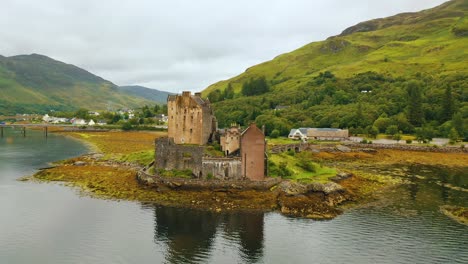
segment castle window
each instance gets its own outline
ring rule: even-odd
[[[190,129],[190,134],[192,134],[193,130],[194,129]]]

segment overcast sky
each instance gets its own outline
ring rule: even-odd
[[[122,0],[2,0],[0,11],[0,55],[7,56],[36,53],[42,54],[64,62],[76,65],[119,85],[136,84],[167,91],[178,92],[185,90],[202,90],[212,83],[238,75],[250,66],[269,60],[280,54],[291,51],[311,42],[325,39],[330,36],[339,34],[342,30],[359,22],[375,18],[384,17],[403,12],[416,11],[433,7],[445,2],[444,0],[276,0],[240,0],[232,1],[200,0],[196,1]]]

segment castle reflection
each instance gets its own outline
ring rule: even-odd
[[[212,250],[216,243],[225,243],[221,246],[236,247],[243,262],[254,262],[260,259],[263,255],[264,231],[264,214],[261,212],[245,213],[247,212],[239,213],[234,212],[226,213],[218,213],[185,209],[165,207],[154,207],[155,228],[154,235],[155,243],[167,245],[166,254],[166,261],[170,263],[200,263],[205,262],[210,258]]]

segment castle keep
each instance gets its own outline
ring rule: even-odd
[[[266,146],[264,134],[254,123],[242,132],[241,127],[234,124],[228,129],[222,130],[217,130],[217,122],[208,99],[204,100],[199,92],[193,95],[189,92],[183,92],[182,95],[172,95],[168,97],[168,137],[156,139],[155,164],[156,169],[175,170],[190,170],[195,178],[203,179],[212,178],[223,180],[246,180],[259,181],[264,180],[266,173]],[[221,135],[220,140],[221,149],[224,153],[225,157],[214,157],[205,153],[207,143],[215,141],[216,134]]]
[[[217,122],[208,99],[204,100],[201,97],[201,93],[196,93],[193,95],[187,91],[182,93],[182,96],[178,95],[169,95],[167,104],[168,110],[168,137],[173,138],[176,144],[192,144],[203,145],[207,144],[217,129]]]

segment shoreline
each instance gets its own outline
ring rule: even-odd
[[[131,132],[120,132],[116,131],[101,133],[97,136],[89,133],[63,132],[59,133],[85,143],[92,152],[67,160],[55,162],[56,166],[52,168],[46,168],[37,172],[30,178],[42,182],[60,182],[76,188],[86,195],[103,199],[125,200],[162,205],[207,210],[218,212],[243,210],[276,211],[286,215],[316,219],[332,219],[347,210],[376,200],[376,193],[390,187],[402,184],[402,180],[396,180],[389,176],[367,175],[355,171],[352,177],[336,180],[325,184],[312,182],[306,185],[286,180],[280,180],[269,188],[262,190],[251,190],[239,188],[217,188],[180,190],[176,188],[142,185],[137,179],[138,171],[145,167],[140,164],[120,160],[116,158],[133,152],[143,146],[149,149],[154,145],[146,146],[149,141],[153,142],[153,137],[160,136],[161,133]],[[327,153],[314,155],[319,160],[325,160],[337,162],[354,163],[367,162],[371,159],[381,159],[381,155],[362,153],[358,155],[354,153]],[[131,140],[138,146],[133,146],[121,153],[112,152],[119,139],[121,144],[126,144],[134,136],[147,137],[143,140]],[[383,157],[388,156],[384,151]],[[463,156],[462,162],[467,158]]]

